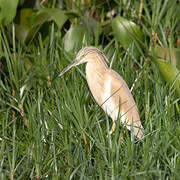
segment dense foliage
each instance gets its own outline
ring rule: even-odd
[[[0,179],[86,179],[178,179],[180,175],[180,111],[179,107],[180,87],[180,5],[178,0],[143,0],[139,1],[131,0],[101,0],[36,0],[32,1],[24,0],[0,0],[0,132]],[[109,66],[122,75],[131,90],[137,104],[145,131],[145,137],[141,140],[134,139],[127,130],[118,122],[118,127],[112,136],[108,133],[112,123],[111,119],[107,116],[95,102],[88,88],[85,77],[83,65],[68,72],[61,79],[56,79],[57,74],[74,58],[79,49],[87,45],[96,46],[104,52],[108,59]]]

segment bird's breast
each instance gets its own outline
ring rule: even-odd
[[[116,106],[115,101],[114,103],[113,96],[114,96],[116,92],[113,93],[112,90],[112,86],[111,88],[112,82],[112,80],[110,76],[107,76],[104,84],[104,88],[101,96],[102,100],[102,104],[101,106],[104,111],[111,117],[113,121],[117,120],[119,111],[119,106]]]
[[[105,69],[98,68],[95,64],[91,63],[87,63],[86,68],[86,78],[91,92],[98,105],[101,106],[104,111],[111,117],[113,121],[117,120],[119,111],[119,99],[117,104],[114,100],[116,96],[118,99],[119,97],[117,94],[117,90],[118,92],[121,85],[122,84],[117,85],[119,86],[115,88],[112,87],[113,81],[114,80],[112,76],[109,75],[109,70],[105,68]],[[124,122],[125,120],[125,116],[121,117],[121,122]]]
[[[101,96],[102,91],[103,93],[103,88],[102,77],[99,76],[98,73],[94,72],[88,73],[86,71],[86,77],[89,88],[94,98],[98,104],[99,105],[100,105],[102,101]]]

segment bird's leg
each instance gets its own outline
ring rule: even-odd
[[[114,121],[111,129],[109,133],[111,134],[115,131],[116,125],[116,123]]]

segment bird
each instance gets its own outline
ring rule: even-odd
[[[144,129],[141,122],[137,106],[133,97],[126,83],[123,79],[117,72],[110,68],[108,66],[106,62],[107,58],[102,51],[95,47],[91,46],[86,46],[80,50],[77,54],[75,59],[65,68],[62,71],[57,77],[60,77],[71,68],[81,64],[86,63],[85,71],[86,75],[87,82],[90,90],[94,98],[97,103],[112,120],[113,122],[111,130],[109,132],[111,135],[115,131],[116,125],[116,120],[120,119],[120,123],[124,125],[129,130],[139,139],[142,139],[144,135]]]

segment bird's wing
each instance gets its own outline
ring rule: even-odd
[[[111,82],[111,96],[113,103],[114,101],[115,107],[116,109],[120,110],[121,120],[125,121],[126,124],[129,125],[128,129],[130,129],[132,125],[138,128],[134,128],[135,135],[143,136],[143,131],[140,131],[139,133],[139,128],[143,129],[140,119],[137,107],[133,97],[126,83],[123,79],[118,73],[111,69],[109,69],[109,78]]]

